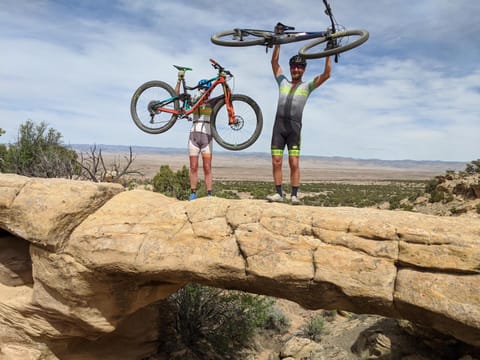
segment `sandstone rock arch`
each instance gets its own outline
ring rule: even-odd
[[[0,349],[3,353],[22,352],[34,359],[35,353],[89,351],[101,351],[101,346],[91,347],[85,346],[122,338],[134,339],[150,325],[140,321],[151,310],[148,305],[167,297],[188,282],[241,290],[292,300],[309,309],[336,309],[407,319],[450,335],[475,346],[480,346],[480,223],[461,218],[428,216],[409,212],[368,209],[296,207],[250,200],[200,199],[193,202],[179,202],[149,191],[125,191],[121,186],[59,179],[32,179],[14,175],[0,174],[0,249],[17,248],[13,258],[23,259],[13,271],[12,255],[0,255],[0,295],[0,316]],[[127,321],[143,324],[135,329],[135,337]]]

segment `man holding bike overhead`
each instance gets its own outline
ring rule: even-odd
[[[271,148],[273,175],[276,190],[275,194],[267,196],[267,200],[271,202],[284,202],[282,187],[283,176],[282,172],[283,152],[286,145],[288,149],[291,187],[291,205],[297,205],[301,203],[297,196],[300,180],[299,158],[300,154],[300,146],[303,110],[310,93],[321,85],[330,77],[331,71],[331,62],[330,57],[326,57],[324,72],[307,82],[303,82],[302,78],[306,68],[306,60],[298,54],[294,56],[289,60],[291,80],[288,80],[279,64],[280,49],[280,45],[275,45],[272,55],[271,61],[273,73],[279,87],[279,95],[275,120],[272,133]]]

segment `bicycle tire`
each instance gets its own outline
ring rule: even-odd
[[[265,45],[265,37],[261,34],[270,35],[274,35],[274,33],[270,31],[262,30],[247,30],[250,32],[258,34],[250,34],[256,38],[245,40],[234,39],[234,36],[236,32],[235,30],[229,30],[227,31],[220,32],[211,36],[211,42],[217,45],[224,46],[237,47],[241,47],[259,45]]]
[[[164,132],[171,128],[175,123],[178,117],[178,115],[162,112],[155,113],[153,117],[150,115],[149,108],[149,104],[153,101],[158,101],[177,96],[175,90],[168,84],[162,81],[153,80],[142,84],[133,94],[130,107],[131,116],[136,126],[141,130],[150,134],[159,134]],[[175,100],[168,106],[173,110],[179,110],[179,101]]]
[[[211,123],[212,136],[219,145],[228,150],[236,151],[245,149],[252,145],[258,138],[262,130],[263,124],[263,116],[259,105],[251,98],[245,95],[233,94],[231,98],[237,120],[237,124],[229,125],[229,119],[225,102],[225,98],[221,98],[215,105],[212,112]]]
[[[368,40],[369,36],[368,31],[364,30],[348,30],[339,32],[332,35],[332,38],[340,39],[340,42],[345,41],[344,45],[341,45],[332,49],[320,49],[321,44],[325,43],[330,39],[326,37],[311,42],[299,50],[299,55],[300,55],[307,59],[312,59],[325,57],[341,53],[352,49],[359,46]],[[354,40],[349,42],[349,37],[354,37]]]

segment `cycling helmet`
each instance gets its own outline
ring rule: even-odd
[[[206,90],[210,88],[212,84],[211,85],[211,81],[204,79],[203,79],[198,82],[198,88],[200,89],[204,89]]]
[[[306,67],[306,61],[302,56],[298,55],[294,55],[294,56],[290,58],[289,63],[290,66],[297,65],[301,66]]]

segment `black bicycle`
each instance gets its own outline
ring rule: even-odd
[[[230,30],[217,33],[211,37],[211,41],[216,45],[236,47],[260,45],[265,46],[267,50],[277,44],[284,44],[314,39],[299,50],[299,54],[307,59],[312,59],[325,57],[339,54],[359,46],[368,40],[369,34],[367,30],[348,30],[338,24],[332,12],[330,5],[327,0],[322,0],[325,6],[325,13],[330,19],[331,24],[326,31],[302,32],[295,31],[294,27],[278,23],[274,31],[253,29],[245,29],[237,28]]]

